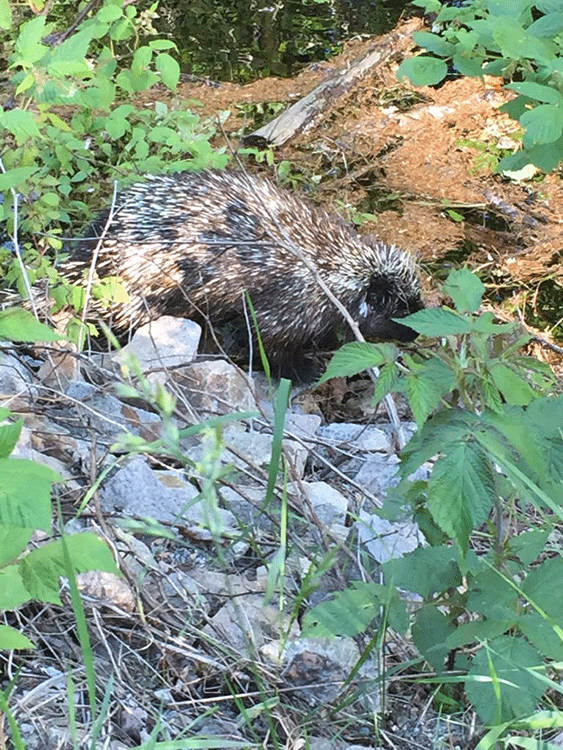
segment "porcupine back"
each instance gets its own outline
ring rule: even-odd
[[[392,321],[391,317],[402,317],[422,307],[419,282],[414,261],[406,252],[359,234],[341,219],[260,178],[242,172],[209,170],[152,176],[119,194],[111,223],[108,227],[97,256],[96,269],[98,278],[119,275],[129,293],[129,301],[112,305],[110,324],[118,336],[164,314],[209,321],[212,325],[242,317],[244,291],[248,291],[257,316],[259,331],[270,359],[281,374],[294,375],[308,369],[306,354],[332,345],[342,317],[298,255],[316,267],[321,278],[352,315],[367,338],[411,340],[417,335],[410,328]],[[97,240],[90,234],[62,270],[65,275],[79,279],[91,263]],[[90,232],[102,232],[108,213],[101,216]]]

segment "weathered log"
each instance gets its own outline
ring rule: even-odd
[[[414,44],[411,39],[411,34],[422,27],[421,19],[416,18],[410,20],[394,31],[378,39],[375,45],[367,54],[347,68],[338,72],[333,76],[319,85],[311,92],[287,109],[283,113],[263,127],[244,137],[244,143],[279,146],[295,136],[316,126],[338,99],[348,92],[352,86],[379,67],[396,60],[402,59],[406,53]]]

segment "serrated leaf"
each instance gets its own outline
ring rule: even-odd
[[[25,556],[19,563],[23,581],[32,598],[41,601],[59,603],[59,578],[66,575],[66,569],[64,561],[64,554],[61,539],[44,545]],[[66,537],[65,539],[74,571],[78,573],[94,570],[99,570],[115,573],[119,573],[113,558],[106,544],[94,534],[86,532]]]
[[[447,74],[447,66],[443,61],[436,58],[421,55],[416,57],[407,59],[402,62],[399,67],[396,74],[399,82],[406,76],[414,86],[422,86],[435,85],[444,79]]]
[[[323,383],[333,377],[348,377],[364,371],[372,367],[377,367],[391,361],[395,361],[400,351],[392,344],[372,344],[365,342],[352,342],[342,346],[332,357],[325,373],[317,384]]]
[[[489,568],[474,575],[470,582],[466,605],[469,611],[479,613],[491,621],[510,620],[515,619],[518,609],[518,591],[494,569]]]
[[[25,190],[26,181],[37,171],[37,167],[15,167],[4,173],[0,173],[0,191],[5,191],[11,189],[15,189],[24,192]],[[6,127],[4,124],[3,120],[5,113],[0,118],[0,126]]]
[[[5,625],[0,625],[0,650],[31,649],[35,648],[34,644],[24,635],[15,629]]]
[[[402,323],[410,327],[418,333],[433,337],[442,337],[452,335],[470,333],[472,326],[471,319],[462,316],[451,310],[444,308],[432,308],[419,311],[396,321]]]
[[[491,463],[481,446],[475,441],[468,440],[444,446],[445,455],[439,458],[435,464],[427,486],[429,496],[427,506],[437,524],[466,551],[473,528],[481,524],[488,515],[496,497],[496,490]]]
[[[54,341],[63,339],[62,337],[47,326],[38,322],[30,312],[21,308],[10,308],[0,312],[0,339],[25,342]]]
[[[381,605],[377,593],[381,586],[377,584],[353,581],[351,587],[335,594],[332,599],[321,603],[305,614],[303,621],[303,632],[307,637],[344,636],[352,637],[362,633],[379,613]]]
[[[544,550],[550,532],[546,529],[531,529],[511,538],[510,541],[510,548],[517,557],[526,565],[531,565]]]
[[[485,290],[485,286],[475,274],[466,269],[460,269],[450,273],[443,287],[444,292],[449,295],[452,299],[456,308],[459,313],[473,313],[478,310]]]
[[[515,618],[503,620],[476,620],[462,624],[451,634],[447,636],[446,645],[451,649],[455,649],[470,645],[500,636],[514,626],[516,621],[516,616]]]
[[[372,402],[375,406],[377,404],[389,393],[397,390],[399,383],[399,370],[395,363],[391,363],[382,366],[379,371],[379,375],[375,383],[374,388]]]
[[[452,391],[456,384],[456,375],[446,363],[437,358],[433,358],[426,364],[424,368],[410,373],[404,378],[406,394],[417,425],[421,427],[429,416],[433,412],[444,397]]]
[[[543,660],[535,648],[521,639],[507,636],[502,636],[489,642],[474,658],[465,685],[467,694],[483,722],[487,724],[498,724],[532,714],[545,689],[540,675],[536,676],[531,670],[538,667],[543,668]],[[501,699],[497,701],[492,680],[496,680]]]

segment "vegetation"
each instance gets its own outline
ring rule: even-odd
[[[449,74],[448,62],[456,73],[469,76],[501,76],[508,81],[507,88],[517,92],[518,96],[500,108],[521,124],[523,129],[522,151],[500,160],[496,171],[517,171],[531,163],[545,171],[552,171],[563,159],[563,13],[559,0],[467,0],[461,5],[451,6],[438,0],[413,0],[414,4],[436,15],[433,32],[423,31],[413,34],[414,41],[430,53],[406,60],[398,68],[398,77],[407,76],[414,85],[436,85]]]

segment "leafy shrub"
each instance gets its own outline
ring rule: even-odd
[[[1,3],[0,25],[7,30],[5,43],[16,107],[0,111],[0,136],[6,144],[0,165],[0,189],[6,196],[0,207],[0,220],[12,237],[17,232],[31,283],[46,276],[51,284],[57,278],[50,259],[64,248],[64,240],[75,235],[91,220],[93,212],[109,202],[113,179],[132,180],[142,173],[226,165],[227,156],[210,145],[216,125],[203,121],[185,102],[172,109],[162,100],[150,107],[135,104],[135,96],[159,82],[174,91],[179,79],[179,67],[173,55],[175,43],[164,39],[149,39],[144,45],[139,43],[143,18],[132,4],[126,6],[119,0],[106,0],[97,11],[81,23],[74,33],[58,45],[55,27],[41,15],[18,25],[10,19],[10,5]],[[21,294],[24,288],[19,265],[11,262],[9,246],[0,257],[5,273],[5,283],[17,285]]]
[[[398,68],[397,77],[407,76],[414,85],[435,85],[448,75],[448,62],[462,75],[470,76],[495,75],[512,82],[505,87],[517,92],[518,96],[500,108],[521,124],[524,130],[523,150],[501,160],[496,171],[519,170],[531,163],[545,171],[553,170],[563,159],[563,95],[561,91],[561,76],[563,72],[563,10],[559,0],[468,0],[460,7],[450,7],[437,0],[412,0],[415,5],[437,14],[432,32],[422,31],[413,33],[414,41],[429,53],[406,60]]]
[[[47,543],[24,554],[35,530],[52,533],[51,485],[63,480],[53,469],[34,461],[10,456],[20,436],[23,420],[7,421],[10,416],[8,409],[0,408],[0,610],[12,610],[30,600],[59,603],[59,577],[94,569],[118,572],[108,548],[102,540],[90,533],[82,533]],[[0,339],[17,339],[21,341],[52,341],[61,337],[39,322],[29,313],[18,308],[0,312]],[[0,649],[33,648],[33,644],[25,635],[6,625],[0,625]]]
[[[404,320],[417,331],[440,338],[443,344],[432,351],[401,355],[393,345],[348,344],[332,359],[325,378],[359,371],[369,366],[381,367],[376,389],[377,401],[388,391],[400,391],[408,400],[420,428],[402,452],[398,486],[389,492],[381,514],[390,519],[404,519],[406,514],[417,521],[429,545],[382,565],[388,587],[362,581],[306,614],[309,634],[357,634],[371,624],[377,607],[386,612],[389,625],[405,631],[406,607],[397,596],[397,589],[414,592],[424,599],[412,622],[412,637],[421,655],[440,676],[447,655],[467,646],[480,646],[472,660],[460,651],[454,666],[463,671],[466,694],[485,723],[496,725],[531,715],[547,687],[561,694],[561,686],[546,675],[546,666],[563,658],[563,598],[557,594],[563,574],[563,560],[556,545],[549,545],[550,532],[563,518],[563,397],[548,395],[554,381],[548,367],[518,352],[528,338],[518,336],[514,324],[496,325],[490,313],[477,314],[484,285],[468,270],[451,273],[445,287],[457,309],[425,309]],[[410,479],[417,468],[432,459],[428,480]],[[521,533],[505,535],[506,514],[511,514]],[[541,521],[531,529],[525,509],[532,508]],[[478,532],[480,555],[469,544]],[[496,509],[496,528],[489,519],[492,509]]]

